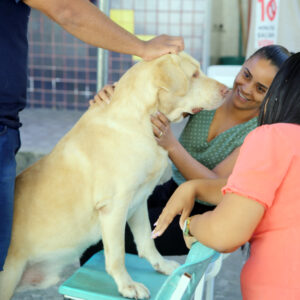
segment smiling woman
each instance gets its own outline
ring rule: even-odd
[[[272,45],[260,49],[251,56],[243,65],[234,82],[232,91],[228,94],[225,102],[218,109],[211,111],[203,111],[193,116],[191,116],[178,142],[173,138],[164,148],[168,151],[174,165],[173,170],[173,178],[177,185],[187,180],[199,178],[206,179],[214,179],[227,178],[231,172],[237,156],[239,148],[248,132],[257,127],[257,118],[260,106],[269,87],[273,79],[281,65],[290,55],[286,49],[277,45]],[[210,192],[203,194],[202,200],[215,205],[221,197],[219,186],[217,195]],[[223,142],[217,146],[225,149],[220,154],[216,146],[219,140]],[[159,119],[154,125],[161,127]],[[167,124],[164,119],[162,123]]]
[[[233,96],[233,103],[238,106],[242,109],[246,109],[250,111],[253,107],[255,114],[257,114],[257,107],[259,107],[272,81],[278,70],[277,66],[273,65],[271,61],[262,58],[257,55],[250,58],[245,62],[241,70],[236,77],[233,89],[234,93]],[[248,103],[247,105],[244,103]]]
[[[226,185],[222,190],[224,196],[221,202],[213,211],[188,217],[193,206],[194,198],[198,196],[199,187],[198,180],[192,180],[180,185],[171,198],[156,223],[156,227],[152,234],[154,238],[163,234],[168,225],[177,213],[181,213],[181,227],[189,229],[185,232],[189,245],[192,239],[197,240],[209,247],[221,252],[232,252],[245,242],[249,241],[251,248],[250,255],[241,272],[241,288],[243,299],[252,300],[262,299],[267,300],[300,299],[299,277],[300,263],[299,257],[300,245],[300,201],[299,173],[300,169],[300,90],[299,86],[300,68],[300,52],[291,56],[280,69],[267,92],[260,110],[259,121],[260,126],[248,134],[242,146],[236,163]]]
[[[222,197],[221,190],[231,173],[245,136],[257,126],[257,118],[261,104],[275,75],[283,63],[290,55],[287,49],[278,45],[273,45],[258,49],[253,55],[246,60],[234,82],[233,88],[226,98],[224,104],[214,111],[202,111],[195,115],[191,116],[178,142],[173,135],[166,119],[161,115],[153,121],[155,126],[164,130],[165,134],[158,139],[159,143],[167,150],[173,163],[173,178],[163,185],[157,187],[148,201],[149,215],[153,225],[165,204],[179,185],[187,180],[200,179],[199,188],[201,192],[198,196],[192,214],[200,213],[211,209],[218,204]],[[178,223],[178,216],[162,237],[156,239],[156,245],[161,252],[166,255],[172,255],[183,254],[187,252]]]

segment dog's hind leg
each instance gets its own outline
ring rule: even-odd
[[[143,202],[141,205],[134,213],[128,221],[129,226],[132,232],[137,248],[139,256],[146,258],[150,262],[154,269],[161,273],[169,275],[180,265],[177,262],[164,259],[160,254],[156,248],[153,240],[151,237],[151,228],[149,219],[147,206],[147,202]]]
[[[33,289],[45,289],[56,284],[60,279],[59,275],[61,268],[56,266],[56,261],[44,261],[38,263],[32,264],[27,265],[20,282],[17,292],[21,292]]]
[[[4,271],[0,272],[0,299],[3,300],[7,300],[11,299],[18,284],[22,276],[24,269],[26,265],[26,261],[23,259],[19,257],[13,257],[12,255],[8,255],[4,266]]]
[[[127,208],[118,204],[111,207],[100,210],[100,221],[103,245],[104,245],[106,269],[109,274],[113,277],[118,287],[120,294],[127,298],[142,299],[149,298],[149,291],[143,284],[133,281],[125,267],[125,249],[124,240]]]

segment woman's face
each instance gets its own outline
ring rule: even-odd
[[[243,110],[247,110],[258,109],[264,98],[269,87],[278,70],[278,68],[270,63],[271,62],[267,60],[258,56],[256,56],[246,61],[243,65],[242,68],[236,77],[233,88],[232,95],[232,99],[234,106],[238,108]]]

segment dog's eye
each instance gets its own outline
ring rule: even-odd
[[[195,71],[192,77],[195,78],[199,78],[200,74],[201,73],[197,70],[198,71]]]

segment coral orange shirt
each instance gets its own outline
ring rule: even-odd
[[[241,285],[243,300],[293,300],[300,299],[300,125],[281,123],[259,126],[247,136],[242,147],[232,174],[229,178],[227,184],[222,190],[224,194],[230,192],[244,196],[259,202],[265,207],[265,213],[249,242],[251,246],[250,256],[242,270],[241,277]]]

